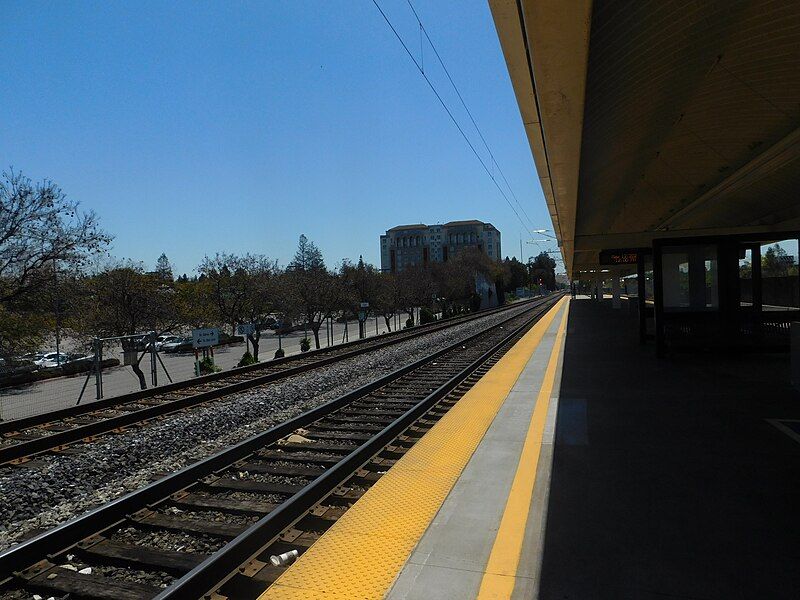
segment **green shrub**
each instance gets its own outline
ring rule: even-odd
[[[275,353],[274,357],[275,359],[282,358],[285,356],[285,351],[281,348],[280,348],[276,350]]]
[[[257,363],[258,362],[249,351],[245,352],[237,365],[238,367],[242,367]]]
[[[301,352],[306,352],[310,350],[310,342],[309,338],[306,337],[302,339],[301,338],[300,345]]]
[[[436,321],[436,316],[429,308],[425,307],[420,310],[420,324],[424,324],[431,323]]]
[[[210,357],[206,357],[199,361],[199,369],[200,375],[205,375],[210,374],[221,371],[222,369],[214,364]]]
[[[476,294],[472,294],[470,298],[470,308],[471,312],[477,312],[480,308],[482,300],[480,295]]]
[[[406,329],[411,328],[414,326],[414,322],[413,318],[408,318],[405,323],[405,327]]]

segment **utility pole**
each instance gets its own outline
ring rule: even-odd
[[[58,289],[57,269],[56,258],[53,259],[54,301],[55,323],[55,337],[57,361],[57,365],[60,366],[60,310],[61,298]]]

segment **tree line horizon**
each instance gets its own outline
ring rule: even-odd
[[[259,341],[273,315],[308,325],[316,348],[320,347],[320,329],[325,319],[332,316],[354,316],[365,310],[366,316],[383,318],[389,332],[394,318],[405,313],[405,326],[414,326],[414,309],[420,309],[420,321],[440,312],[443,317],[481,309],[481,298],[476,292],[476,277],[492,283],[501,304],[507,294],[532,282],[555,290],[555,261],[544,252],[525,265],[514,258],[496,262],[477,249],[464,249],[447,262],[414,267],[395,274],[385,273],[370,263],[345,259],[329,267],[317,245],[301,233],[294,256],[285,267],[262,253],[219,253],[204,256],[192,277],[185,274],[175,277],[167,255],[163,252],[150,272],[141,261],[105,258],[113,237],[101,229],[96,213],[80,211],[78,202],[71,201],[57,185],[47,179],[36,184],[12,168],[0,180],[0,357],[12,357],[39,350],[57,328],[79,339],[132,335],[148,330],[163,334],[216,325],[233,334],[238,323],[253,323],[255,330],[248,338],[253,347],[252,360],[259,360]]]

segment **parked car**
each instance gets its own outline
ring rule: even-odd
[[[161,335],[156,339],[155,347],[156,351],[162,351],[165,344],[174,342],[179,341],[182,339],[180,336],[170,335]]]
[[[290,319],[285,319],[281,321],[278,321],[270,327],[276,332],[274,333],[283,335],[288,333],[292,331],[303,330],[303,323],[295,324],[294,325]]]
[[[193,341],[191,337],[187,337],[185,338],[177,338],[176,340],[162,344],[162,352],[171,353],[184,352],[191,351],[193,347]]]
[[[151,339],[149,334],[135,339],[135,349],[139,351],[143,351],[149,348],[150,339]]]
[[[69,361],[69,355],[65,353],[50,352],[45,354],[40,359],[33,361],[41,368],[48,368],[57,367]]]

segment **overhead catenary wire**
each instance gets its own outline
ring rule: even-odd
[[[483,168],[515,215],[529,235],[533,238],[533,234],[512,203],[505,192],[499,184],[474,146],[430,79],[425,72],[421,64],[415,57],[386,14],[376,0],[371,0],[378,10],[387,24],[403,47],[407,54],[429,86],[455,126]],[[421,27],[423,31],[425,27]]]
[[[482,132],[465,101],[458,87],[452,77],[443,60],[414,7],[411,0],[406,0],[414,16],[418,23],[421,33],[423,33],[447,77],[483,144],[490,158],[492,163],[497,170],[515,201],[517,205],[525,216],[531,226],[536,227],[520,202],[489,146]],[[422,52],[422,39],[421,41],[421,54]]]

